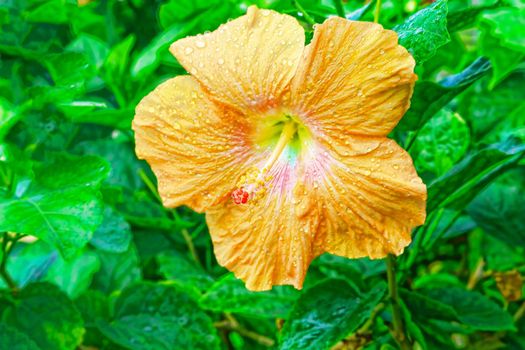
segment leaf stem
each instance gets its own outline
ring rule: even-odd
[[[337,12],[338,16],[343,17],[341,18],[346,18],[346,16],[341,0],[332,0],[333,3]]]
[[[224,313],[226,319],[222,321],[217,322],[213,325],[217,328],[221,329],[225,329],[239,333],[241,335],[251,339],[257,342],[257,343],[266,347],[272,347],[275,345],[275,341],[270,338],[249,330],[243,327],[233,316],[228,313]]]
[[[293,2],[298,11],[301,13],[306,21],[307,22],[312,26],[316,24],[315,20],[309,15],[301,5],[298,0],[294,0]]]
[[[187,229],[182,229],[181,232],[190,252],[191,255],[198,265],[203,266],[199,258],[194,245],[191,236],[188,231]]]
[[[7,259],[15,245],[17,240],[16,238],[11,241],[8,236],[8,232],[4,232],[2,240],[2,249],[3,255],[0,264],[0,275],[4,280],[11,291],[16,292],[18,288],[15,282],[8,272],[6,267],[7,263]],[[11,244],[8,243],[11,242]]]
[[[387,274],[389,293],[389,297],[391,304],[392,308],[393,322],[393,335],[395,339],[403,350],[410,350],[411,348],[410,344],[409,344],[405,335],[403,323],[399,301],[398,289],[395,269],[396,263],[396,259],[393,255],[389,254],[386,259],[387,267]]]
[[[379,21],[381,6],[382,1],[380,0],[376,0],[376,4],[374,14],[374,22],[376,23],[380,22]]]
[[[515,323],[522,318],[525,314],[525,303],[524,301],[518,309],[513,316],[513,319]]]

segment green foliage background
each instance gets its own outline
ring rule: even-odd
[[[383,1],[377,14],[374,1],[282,0],[99,0],[80,7],[74,0],[0,0],[0,299],[0,350],[130,349],[135,350],[193,349],[387,349],[525,349],[525,308],[520,277],[525,271],[525,78],[525,5],[518,0]],[[130,125],[136,103],[162,81],[185,72],[167,50],[169,44],[181,37],[215,29],[219,24],[243,14],[250,3],[296,16],[311,39],[312,25],[336,14],[370,22],[378,13],[381,24],[399,33],[400,41],[416,57],[418,79],[411,108],[391,136],[410,152],[429,190],[427,223],[413,232],[414,241],[401,257],[387,261],[349,260],[325,254],[314,261],[302,291],[280,286],[269,292],[252,293],[216,262],[203,216],[184,208],[164,209],[158,200],[154,177],[147,164],[136,159]]]

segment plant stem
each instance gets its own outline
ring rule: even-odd
[[[346,18],[345,12],[342,4],[341,0],[332,0],[333,3],[336,9],[338,16],[343,17],[341,18]]]
[[[525,316],[525,303],[524,301],[518,309],[513,316],[513,319],[515,323],[522,318],[524,314]]]
[[[387,267],[387,275],[389,291],[389,298],[392,306],[393,324],[394,329],[393,334],[395,339],[403,350],[407,350],[412,349],[406,338],[404,331],[403,323],[399,301],[398,289],[396,276],[395,269],[396,261],[394,256],[390,254],[386,257]]]
[[[203,266],[199,258],[194,245],[193,242],[193,241],[187,229],[182,229],[181,232],[186,243],[191,254],[193,258],[201,267]]]
[[[221,329],[225,329],[236,332],[245,337],[249,338],[266,347],[273,347],[276,342],[272,339],[257,333],[249,330],[240,325],[238,321],[231,315],[229,313],[225,313],[226,320],[221,321],[214,324],[215,327]]]
[[[298,0],[294,0],[293,2],[298,11],[301,12],[305,20],[311,25],[315,25],[316,23],[314,19],[308,14],[300,4]]]
[[[376,0],[376,4],[374,14],[374,22],[377,23],[379,22],[380,13],[381,5],[381,0]]]
[[[18,289],[15,282],[10,275],[7,270],[6,266],[8,257],[14,247],[15,243],[16,243],[16,239],[12,241],[10,245],[9,244],[10,241],[7,233],[3,233],[2,244],[2,249],[3,255],[0,264],[0,275],[4,280],[9,288],[14,292]]]

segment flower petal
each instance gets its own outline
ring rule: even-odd
[[[245,15],[220,26],[217,30],[210,33],[185,38],[177,41],[171,45],[170,50],[188,72],[207,88],[212,96],[223,104],[232,106],[242,111],[255,108],[264,109],[274,107],[293,76],[303,51],[305,38],[303,29],[293,17],[268,10],[260,10],[252,5]]]
[[[244,280],[248,289],[258,291],[271,289],[274,285],[292,284],[298,289],[302,288],[306,272],[312,259],[322,252],[322,241],[317,236],[320,227],[319,212],[315,199],[305,189],[310,186],[301,182],[301,170],[280,162],[275,168],[267,193],[255,202],[237,206],[231,202],[209,209],[206,213],[206,218],[214,246],[215,255],[219,263],[234,272],[237,277]]]
[[[325,219],[332,227],[326,231],[325,250],[331,253],[351,258],[365,257],[380,258],[390,253],[401,254],[403,250],[411,241],[410,233],[413,228],[424,223],[426,215],[426,187],[418,176],[408,153],[390,139],[359,136],[347,136],[345,142],[332,142],[332,148],[328,153],[329,160],[323,162],[325,176],[321,186],[326,204]]]
[[[350,21],[340,18],[333,17],[316,27],[312,42],[306,47],[303,59],[292,82],[291,109],[307,123],[317,125],[327,133],[348,133],[366,135],[385,136],[392,130],[409,107],[414,83],[417,77],[413,72],[415,62],[406,49],[398,45],[397,34],[375,23]]]
[[[172,207],[187,205],[197,211],[202,211],[222,200],[235,186],[241,175],[247,171],[251,161],[257,161],[261,157],[252,153],[252,148],[246,138],[248,127],[238,115],[213,103],[195,79],[189,76],[179,76],[163,83],[141,101],[137,107],[133,125],[136,142],[136,152],[139,158],[147,160],[158,179],[159,192],[165,206]]]
[[[249,290],[268,290],[274,285],[289,284],[301,289],[310,262],[324,251],[351,258],[367,257],[380,258],[390,253],[400,254],[411,241],[410,232],[412,228],[422,224],[425,219],[426,188],[417,175],[409,155],[393,141],[385,138],[370,138],[359,136],[350,136],[351,144],[333,142],[330,151],[321,145],[313,146],[292,164],[281,161],[274,171],[265,196],[252,204],[236,205],[229,202],[207,210],[206,217],[218,262],[232,271],[239,278],[245,281]]]

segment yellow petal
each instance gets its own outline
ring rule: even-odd
[[[187,205],[197,211],[202,211],[225,198],[236,185],[239,177],[245,173],[252,162],[261,159],[253,151],[245,135],[248,131],[248,127],[236,113],[218,106],[210,100],[195,79],[189,76],[179,76],[163,83],[141,101],[137,107],[133,125],[135,133],[137,155],[148,162],[157,177],[159,192],[165,206],[172,207]]]
[[[393,129],[408,108],[416,76],[413,72],[415,62],[408,52],[398,44],[396,32],[384,29],[378,24],[366,22],[357,22],[334,17],[317,26],[311,43],[306,47],[303,59],[292,82],[291,104],[293,112],[309,124],[316,124],[326,133],[347,133],[367,135],[385,136]]]
[[[367,257],[380,258],[390,253],[401,254],[403,250],[411,241],[410,233],[413,228],[424,223],[426,215],[426,187],[416,173],[410,156],[392,140],[385,138],[377,138],[361,136],[346,136],[344,142],[333,140],[332,149],[328,152],[330,159],[325,162],[329,165],[322,186],[326,204],[325,219],[333,228],[328,229],[325,241],[325,248],[327,252],[351,258]]]
[[[385,138],[356,137],[350,137],[351,146],[333,141],[331,150],[319,144],[300,154],[296,162],[279,161],[265,195],[254,203],[243,205],[235,205],[230,201],[207,210],[206,217],[218,262],[232,271],[239,278],[246,282],[246,287],[251,290],[268,290],[274,285],[289,284],[301,289],[309,265],[313,258],[325,252],[352,258],[364,257],[381,258],[389,253],[400,254],[410,242],[410,232],[413,227],[423,224],[425,217],[426,188],[417,175],[409,155],[393,141]]]
[[[207,88],[213,97],[222,103],[232,106],[241,111],[259,109],[263,110],[274,107],[293,76],[303,51],[305,38],[303,29],[293,17],[268,10],[260,10],[253,6],[248,9],[247,14],[220,26],[217,30],[210,33],[185,38],[177,41],[171,45],[170,50],[188,72]]]
[[[267,290],[276,285],[290,284],[301,290],[309,264],[312,259],[320,253],[322,241],[317,236],[320,224],[316,201],[306,191],[308,186],[299,181],[298,170],[286,163],[281,163],[276,166],[274,179],[268,184],[268,190],[262,198],[244,205],[236,205],[230,201],[220,206],[209,209],[206,213],[206,218],[214,246],[215,255],[219,263],[234,272],[235,276],[246,282],[246,288],[256,291]]]

